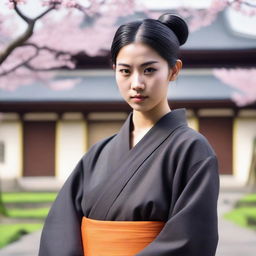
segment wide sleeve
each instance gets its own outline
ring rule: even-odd
[[[217,203],[219,188],[219,180],[217,159],[214,154],[194,163],[184,175],[185,177],[178,177],[175,183],[174,181],[172,192],[173,198],[170,207],[169,217],[164,227],[155,240],[142,250],[137,256],[214,256],[215,254],[218,241]]]
[[[83,251],[81,239],[81,220],[83,216],[81,205],[82,196],[83,192],[83,162],[84,161],[80,160],[76,167],[61,189],[57,197],[50,210],[45,222],[41,237],[39,253],[39,256],[83,256]]]

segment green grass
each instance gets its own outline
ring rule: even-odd
[[[34,203],[47,202],[51,202],[55,200],[57,193],[37,193],[24,192],[20,193],[2,193],[2,199],[4,203]]]
[[[34,224],[28,223],[23,223],[21,224],[0,224],[0,235],[1,233],[0,240],[0,248],[1,248],[14,241],[15,241],[25,234],[39,230],[42,228],[43,224],[38,224],[32,223]]]
[[[33,232],[42,228],[43,224],[43,221],[48,214],[49,208],[37,208],[39,203],[50,203],[54,201],[56,197],[57,193],[43,193],[37,192],[33,193],[29,192],[23,192],[21,193],[2,193],[2,200],[4,203],[6,208],[7,216],[5,217],[9,218],[10,223],[12,219],[16,219],[15,222],[17,222],[17,219],[27,219],[26,223],[0,224],[0,248],[1,248],[18,239],[23,235]],[[27,203],[31,204],[31,208],[33,207],[33,203],[37,204],[37,207],[33,208],[34,209],[23,208],[22,203]],[[39,219],[39,223],[33,223],[35,219]],[[8,204],[12,204],[12,206],[8,206]]]
[[[256,194],[249,194],[245,196],[245,197],[238,201],[245,202],[256,202]]]
[[[256,194],[248,194],[238,201],[236,205],[238,206],[234,208],[234,209],[224,215],[224,218],[230,220],[235,223],[243,227],[252,228],[252,229],[256,229],[256,206],[252,203],[256,203]]]
[[[7,209],[7,216],[11,218],[28,218],[33,219],[38,218],[43,219],[47,216],[49,209],[50,208],[44,208],[26,209],[20,209],[17,208],[13,209]]]

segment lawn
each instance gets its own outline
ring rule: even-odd
[[[4,203],[6,207],[7,214],[6,218],[8,218],[8,224],[0,223],[0,248],[1,248],[14,241],[15,241],[25,234],[39,230],[42,228],[44,220],[48,213],[49,209],[50,208],[40,207],[40,203],[49,203],[49,205],[55,200],[57,193],[33,193],[25,192],[23,193],[2,193],[2,198]],[[29,208],[23,206],[29,203]],[[35,206],[33,209],[33,205]]]
[[[247,202],[255,202],[256,204],[256,194],[249,194],[245,196],[245,197],[238,201]]]
[[[32,203],[49,202],[53,202],[56,197],[56,193],[34,193],[25,192],[21,193],[2,193],[2,198],[4,203]]]
[[[225,218],[241,226],[249,228],[256,230],[256,194],[249,194],[244,197],[237,202],[235,208],[229,212],[224,215],[224,219]]]
[[[22,235],[27,234],[31,232],[33,232],[42,228],[43,224],[37,223],[20,223],[16,224],[0,224],[0,232],[1,236],[0,237],[0,248],[1,248],[14,241],[18,240]]]
[[[7,213],[8,217],[12,218],[16,218],[37,219],[43,219],[47,216],[49,209],[50,208],[45,208],[27,209],[22,209],[17,208],[13,209],[7,209]]]

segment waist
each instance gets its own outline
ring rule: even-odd
[[[133,256],[144,248],[153,241],[162,229],[164,225],[164,222],[156,221],[107,221],[95,220],[84,217],[83,216],[81,228],[83,246],[84,250],[84,255],[89,256]]]

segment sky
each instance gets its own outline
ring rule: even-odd
[[[252,17],[245,16],[240,13],[230,9],[227,13],[227,18],[231,27],[235,32],[239,33],[244,36],[252,37],[256,37],[256,15]],[[212,0],[141,0],[148,8],[159,9],[165,9],[176,8],[181,6],[199,8],[208,8]],[[31,13],[33,17],[40,13],[42,9],[40,0],[27,0],[27,4],[22,7],[26,13]],[[11,11],[7,8],[6,4],[6,0],[0,0],[0,13],[7,13]],[[21,20],[20,26],[22,30],[23,23]],[[87,0],[80,0],[83,4]],[[59,12],[56,12],[56,18],[59,14]],[[256,1],[254,0],[247,0],[250,1]]]
[[[141,1],[149,7],[154,9],[157,8],[161,9],[168,8],[176,8],[182,5],[187,6],[191,6],[197,8],[207,8],[211,2],[211,0],[143,0]]]

